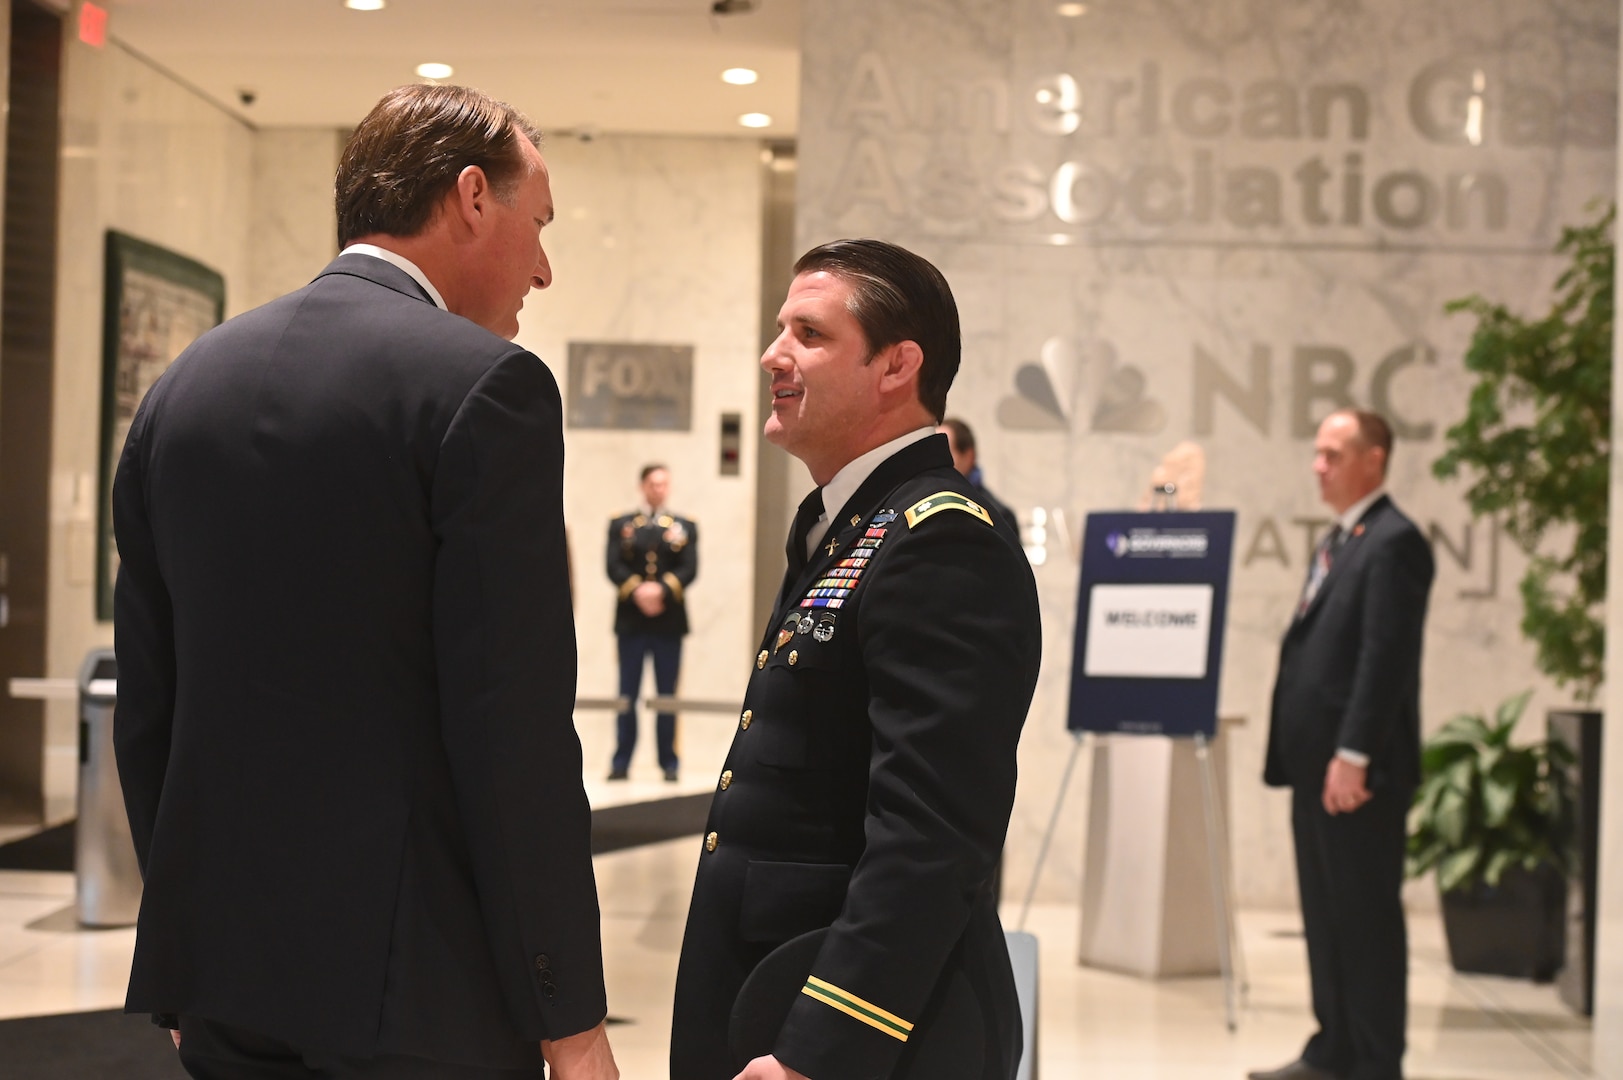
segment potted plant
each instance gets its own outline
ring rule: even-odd
[[[1410,811],[1406,872],[1412,877],[1435,869],[1451,963],[1458,971],[1550,980],[1564,961],[1567,880],[1572,856],[1574,805],[1568,771],[1571,753],[1558,741],[1513,746],[1511,736],[1531,696],[1531,690],[1500,705],[1492,720],[1471,713],[1456,716],[1426,742],[1422,756],[1422,779]]]
[[[1475,314],[1478,323],[1464,357],[1465,368],[1476,376],[1465,417],[1446,432],[1447,451],[1432,465],[1436,477],[1449,480],[1466,471],[1472,482],[1465,495],[1473,516],[1501,519],[1506,534],[1530,557],[1520,588],[1524,610],[1521,630],[1535,646],[1537,665],[1560,686],[1572,686],[1579,702],[1591,702],[1603,675],[1611,408],[1615,206],[1609,206],[1589,225],[1565,228],[1555,251],[1571,260],[1555,284],[1556,299],[1548,315],[1530,321],[1478,295],[1454,301],[1446,310]]]

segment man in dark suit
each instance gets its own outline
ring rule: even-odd
[[[1021,1025],[1010,963],[991,885],[1014,798],[1017,742],[1035,686],[1040,656],[1040,623],[1034,581],[1016,538],[976,501],[936,429],[960,356],[957,311],[946,281],[930,263],[888,243],[861,239],[823,245],[802,256],[762,365],[771,378],[772,405],[764,436],[802,460],[819,486],[802,504],[787,546],[788,566],[772,619],[765,629],[707,827],[678,970],[671,1061],[673,1080],[851,1080],[926,1075],[933,1080],[1009,1080],[1021,1053]],[[758,968],[773,977],[743,988]]]
[[[117,471],[113,500],[121,564],[114,608],[119,685],[114,744],[145,889],[126,1007],[161,1015],[193,1077],[541,1077],[545,1057],[555,1077],[617,1077],[606,1036],[599,916],[573,711],[576,659],[563,531],[561,402],[553,375],[534,355],[510,343],[526,293],[552,280],[539,235],[554,213],[536,130],[511,108],[465,88],[412,86],[389,93],[355,130],[335,178],[341,254],[309,286],[224,324],[187,349],[140,404]]]
[[[1296,1061],[1277,1070],[1250,1073],[1254,1080],[1400,1080],[1405,1041],[1407,944],[1401,899],[1407,810],[1419,776],[1419,698],[1423,628],[1434,565],[1428,541],[1383,491],[1393,441],[1390,426],[1375,413],[1347,409],[1325,418],[1316,437],[1314,466],[1323,499],[1337,519],[1318,545],[1295,614],[1284,639],[1272,704],[1265,781],[1292,789],[1293,831],[1314,1009],[1319,1028]]]
[[[645,465],[640,476],[643,503],[639,508],[610,522],[606,558],[607,574],[619,593],[615,622],[620,666],[619,694],[627,703],[617,719],[617,744],[608,779],[626,780],[637,739],[637,704],[646,657],[652,656],[657,694],[668,698],[677,692],[683,636],[689,631],[684,594],[697,572],[697,528],[691,520],[669,513],[665,508],[670,488],[670,473],[664,465]],[[661,710],[656,719],[657,756],[666,781],[678,780],[679,761],[676,751],[676,714]]]
[[[1000,524],[1009,529],[1017,539],[1019,535],[1018,519],[1010,508],[988,490],[985,484],[983,471],[978,462],[977,445],[973,431],[965,421],[949,416],[937,429],[948,437],[954,468],[964,476],[974,490],[978,501],[990,511]]]

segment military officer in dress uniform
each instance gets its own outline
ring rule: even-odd
[[[646,656],[652,655],[657,694],[668,697],[677,692],[683,638],[689,628],[683,596],[697,573],[697,539],[695,523],[665,510],[670,487],[670,471],[661,464],[649,464],[641,470],[642,505],[635,511],[610,522],[606,555],[607,574],[620,593],[615,622],[620,666],[619,694],[627,703],[617,720],[617,745],[608,779],[626,780],[638,733],[636,705]],[[676,751],[676,715],[671,712],[659,712],[655,721],[658,761],[667,782],[678,780],[679,761]]]
[[[676,985],[671,1062],[672,1080],[858,1080],[927,1076],[932,1080],[1009,1080],[1021,1050],[1021,1024],[1011,968],[990,882],[1002,848],[1015,790],[1017,744],[1039,671],[1040,625],[1034,581],[1015,536],[979,504],[936,430],[961,353],[956,307],[943,275],[919,256],[881,241],[851,239],[817,247],[802,257],[762,365],[771,377],[772,405],[764,436],[802,460],[819,486],[802,504],[787,546],[788,567],[778,601],[760,643],[704,837]]]

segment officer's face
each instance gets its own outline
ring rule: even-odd
[[[670,479],[668,471],[661,469],[655,469],[643,480],[641,485],[643,497],[651,509],[658,510],[665,502],[668,496],[670,484]]]
[[[864,333],[847,306],[852,289],[839,278],[822,271],[796,276],[776,322],[780,333],[762,356],[761,366],[771,377],[772,411],[764,427],[765,438],[805,462],[818,482],[823,483],[857,454],[850,452],[868,435],[879,409],[882,364],[875,364]]]

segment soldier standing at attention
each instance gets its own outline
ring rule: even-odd
[[[646,656],[653,657],[656,691],[662,697],[674,696],[678,683],[683,637],[689,630],[683,594],[697,574],[696,524],[664,510],[670,487],[670,471],[661,464],[649,464],[641,470],[642,506],[610,522],[606,559],[608,576],[620,592],[615,621],[620,667],[619,694],[627,702],[617,721],[617,744],[608,780],[626,780],[639,729],[636,707]],[[680,763],[676,753],[676,715],[663,711],[657,714],[656,733],[658,760],[666,781],[676,782]]]
[[[764,436],[804,462],[819,487],[800,506],[788,543],[784,584],[755,656],[735,735],[710,811],[680,961],[674,1006],[671,1075],[678,1080],[1010,1080],[1022,1053],[1019,1005],[992,884],[1014,800],[1017,744],[1039,671],[1040,621],[1034,581],[1015,534],[985,509],[953,465],[946,436],[935,433],[961,356],[958,317],[949,287],[937,268],[909,251],[876,240],[846,240],[817,247],[801,258],[762,365],[771,377],[772,405]]]

